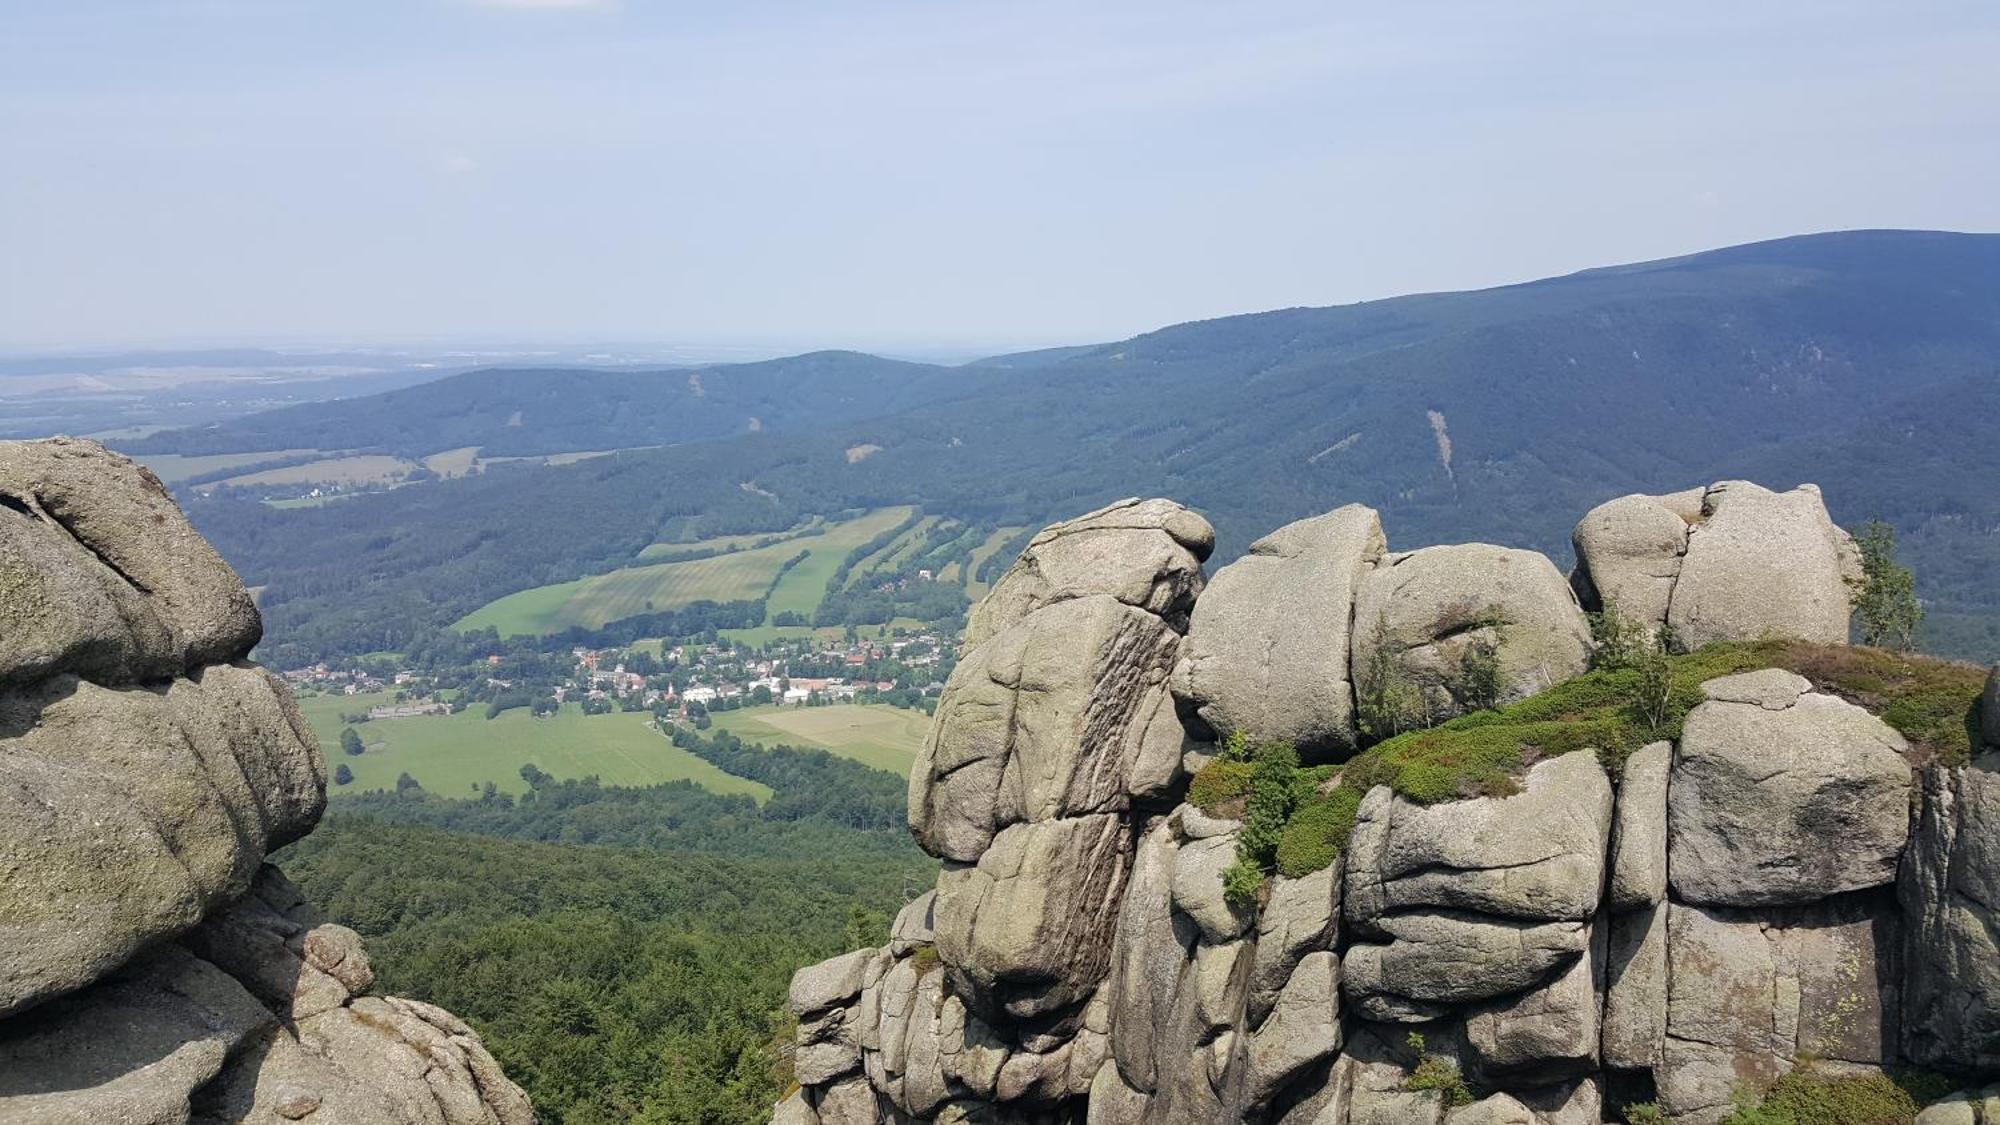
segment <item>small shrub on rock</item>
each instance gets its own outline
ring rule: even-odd
[[[1418,1063],[1404,1083],[1405,1088],[1412,1091],[1435,1090],[1441,1092],[1447,1108],[1457,1108],[1472,1104],[1475,1099],[1457,1064],[1446,1058],[1427,1052],[1425,1039],[1420,1033],[1410,1032],[1407,1042],[1410,1048],[1418,1053]]]

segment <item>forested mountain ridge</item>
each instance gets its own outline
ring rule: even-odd
[[[953,369],[841,351],[824,351],[754,363],[650,370],[584,370],[569,368],[499,368],[478,370],[387,393],[296,406],[206,426],[162,433],[127,445],[130,452],[186,454],[293,449],[360,449],[414,457],[474,445],[487,456],[528,456],[666,444],[868,417],[903,409],[954,391],[965,382]]]
[[[2000,497],[1983,483],[2000,477],[2000,445],[1976,441],[1961,419],[2000,382],[2000,236],[1868,230],[1805,236],[1476,292],[1429,294],[1333,308],[1283,310],[1173,326],[1114,344],[1001,357],[959,370],[949,391],[928,376],[916,382],[935,398],[870,418],[840,417],[570,466],[408,488],[311,511],[279,512],[227,500],[194,504],[194,516],[264,592],[274,640],[339,619],[385,644],[400,630],[439,625],[496,594],[619,564],[672,515],[703,515],[716,531],[786,527],[800,515],[911,501],[963,519],[1028,526],[1126,494],[1179,495],[1214,520],[1225,560],[1267,528],[1350,499],[1376,506],[1411,540],[1476,539],[1537,548],[1565,560],[1572,514],[1620,493],[1667,490],[1750,473],[1776,484],[1815,478],[1845,524],[1881,516],[1905,533],[1942,651],[1991,657],[2000,644]],[[1836,452],[1866,446],[1894,469],[1863,468]],[[320,545],[313,553],[292,549],[296,535]],[[537,535],[510,534],[530,519]]]

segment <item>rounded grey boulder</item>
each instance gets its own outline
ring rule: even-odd
[[[1123,500],[1077,518],[1051,525],[1040,532],[969,615],[962,645],[967,652],[1041,608],[1072,598],[1101,594],[1162,617],[1177,629],[1185,629],[1187,615],[1203,585],[1202,565],[1214,548],[1214,530],[1200,515],[1168,499]]]
[[[1374,510],[1358,504],[1290,524],[1252,543],[1247,555],[1216,572],[1194,607],[1183,662],[1176,672],[1176,693],[1220,735],[1240,733],[1255,741],[1290,741],[1306,758],[1345,757],[1357,744],[1349,658],[1354,596],[1362,578],[1387,550],[1380,522]]]
[[[1579,674],[1587,667],[1590,639],[1587,622],[1568,583],[1547,557],[1536,552],[1484,544],[1436,546],[1385,558],[1361,580],[1355,606],[1353,664],[1358,694],[1377,690],[1384,670],[1407,677],[1421,693],[1426,720],[1435,722],[1459,713],[1478,700],[1469,700],[1468,655],[1487,645],[1497,654],[1497,697],[1487,702],[1509,703]]]
[[[238,577],[189,524],[158,479],[143,467],[91,441],[59,438],[45,441],[0,443],[0,637],[0,685],[69,672],[109,685],[174,676],[203,664],[224,662],[246,656],[261,636],[260,617]]]
[[[1849,536],[1831,522],[1817,486],[1807,484],[1781,494],[1748,482],[1732,481],[1711,486],[1703,500],[1704,519],[1692,528],[1666,619],[1680,645],[1691,650],[1712,641],[1781,637],[1841,645],[1848,641],[1852,582],[1860,578],[1859,555]]]

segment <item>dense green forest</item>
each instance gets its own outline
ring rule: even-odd
[[[894,909],[930,886],[936,864],[917,849],[904,828],[904,784],[897,777],[818,750],[750,746],[725,733],[711,737],[682,728],[674,741],[724,768],[772,787],[770,801],[719,795],[685,781],[649,787],[602,786],[595,778],[559,781],[525,764],[531,790],[518,800],[500,792],[460,801],[413,790],[338,797],[320,830],[278,857],[282,866],[328,914],[366,936],[383,990],[441,1004],[474,1023],[510,1074],[528,1090],[547,1124],[763,1122],[784,1085],[782,1000],[792,970],[859,944],[880,943]]]
[[[861,943],[883,941],[890,911],[928,885],[934,866],[908,843],[893,852],[874,846],[871,833],[822,825],[812,844],[813,859],[741,858],[617,847],[537,843],[381,821],[352,810],[344,799],[315,833],[276,858],[324,912],[366,936],[381,991],[438,1002],[475,1025],[510,1076],[529,1092],[545,1125],[749,1125],[764,1122],[787,1081],[781,1049],[790,1034],[779,1012],[792,970]]]
[[[513,469],[283,513],[236,499],[193,502],[190,513],[263,596],[275,654],[397,648],[500,594],[623,564],[671,521],[700,520],[703,534],[783,530],[809,515],[911,502],[969,525],[1035,526],[1128,494],[1171,495],[1208,513],[1220,533],[1219,564],[1277,524],[1356,500],[1381,509],[1393,547],[1475,540],[1536,548],[1568,562],[1568,530],[1591,505],[1630,491],[1667,491],[1747,473],[1773,486],[1818,481],[1837,519],[1852,525],[1877,516],[1896,526],[1932,615],[1927,647],[1961,656],[2000,657],[2000,447],[1968,425],[2000,382],[2000,236],[1856,232],[1791,239],[1480,292],[1427,295],[1324,309],[1293,309],[1176,326],[1116,344],[977,364],[951,392],[877,415],[621,454],[556,469]]]

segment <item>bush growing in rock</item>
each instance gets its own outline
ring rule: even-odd
[[[1854,594],[1853,606],[1858,632],[1864,644],[1902,650],[1913,649],[1923,618],[1923,610],[1915,594],[1913,573],[1895,561],[1895,533],[1893,527],[1879,519],[1865,525],[1854,541],[1860,553],[1863,575],[1859,582],[1853,584]]]
[[[1880,1075],[1840,1077],[1826,1077],[1809,1066],[1802,1066],[1780,1079],[1761,1101],[1745,1095],[1722,1125],[1911,1125],[1919,1108],[1916,1099],[1889,1077]]]
[[[1439,1091],[1447,1108],[1456,1108],[1470,1105],[1475,1100],[1458,1065],[1447,1058],[1428,1052],[1425,1038],[1421,1033],[1411,1032],[1407,1038],[1408,1047],[1418,1054],[1418,1062],[1403,1085],[1410,1091]]]

